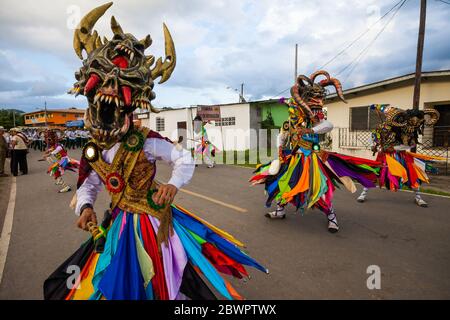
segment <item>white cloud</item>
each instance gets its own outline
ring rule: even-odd
[[[112,36],[109,25],[111,14],[116,17],[124,29],[139,38],[151,33],[153,43],[148,52],[157,56],[164,55],[164,42],[161,24],[166,21],[174,39],[177,52],[177,67],[170,81],[155,87],[157,98],[154,105],[177,106],[236,101],[236,93],[225,88],[229,86],[236,88],[244,81],[246,94],[253,99],[271,97],[293,84],[294,44],[299,43],[299,72],[309,74],[336,54],[397,2],[390,0],[341,0],[337,1],[293,0],[227,0],[216,1],[200,0],[191,1],[161,0],[115,0],[114,4],[95,27],[101,35]],[[61,0],[57,1],[4,0],[0,17],[0,78],[18,82],[4,85],[0,99],[0,106],[14,105],[32,108],[46,99],[64,106],[83,104],[82,97],[76,100],[63,94],[73,81],[73,74],[81,63],[72,50],[72,31],[67,27],[75,16],[67,10],[79,6],[81,16],[94,7],[94,1]],[[344,88],[407,73],[413,71],[418,22],[418,1],[408,1],[348,77],[347,71],[338,77],[344,80]],[[424,69],[450,68],[450,22],[448,18],[450,6],[434,1],[428,3],[427,32],[424,57]],[[325,67],[334,75],[357,57],[386,22],[386,18],[350,49]],[[27,91],[7,93],[7,88],[16,88],[24,84],[33,84]]]

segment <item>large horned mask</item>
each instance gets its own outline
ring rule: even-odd
[[[163,24],[165,40],[165,59],[160,58],[155,61],[155,57],[151,55],[145,55],[144,51],[152,44],[150,34],[141,40],[136,39],[133,35],[124,32],[113,15],[111,19],[111,28],[114,36],[108,40],[105,36],[102,40],[97,31],[93,31],[94,25],[112,4],[111,2],[94,9],[84,16],[74,33],[73,46],[78,57],[83,60],[83,65],[75,74],[76,82],[70,92],[76,95],[83,94],[88,100],[89,106],[85,115],[85,125],[90,131],[93,138],[101,148],[108,149],[121,139],[127,132],[132,123],[131,114],[137,108],[141,108],[156,112],[150,103],[155,97],[153,90],[155,78],[161,77],[159,84],[169,79],[176,65],[176,55],[173,41],[167,26]],[[83,49],[88,56],[84,59],[82,53]]]
[[[328,86],[334,86],[338,97],[345,102],[342,89],[342,86],[339,80],[330,76],[329,73],[323,70],[318,70],[308,77],[309,76],[304,75],[297,76],[297,81],[291,89],[291,93],[292,97],[296,103],[309,118],[313,120],[316,116],[317,112],[322,110],[327,92],[325,88]],[[318,76],[323,76],[326,78],[318,82],[314,82]]]

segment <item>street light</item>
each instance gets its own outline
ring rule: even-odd
[[[246,102],[246,101],[244,97],[243,89],[244,87],[244,83],[242,83],[241,86],[240,94],[239,91],[239,90],[235,88],[233,88],[229,86],[225,87],[228,89],[233,90],[239,94],[239,104],[240,103]]]

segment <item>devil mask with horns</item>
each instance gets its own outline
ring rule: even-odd
[[[96,22],[112,4],[112,1],[94,9],[82,18],[74,34],[74,48],[77,55],[83,60],[82,50],[88,53],[79,71],[75,73],[76,82],[70,92],[76,95],[81,94],[87,97],[89,105],[85,115],[85,126],[90,132],[94,141],[103,149],[109,149],[125,135],[132,124],[132,112],[137,108],[143,108],[156,112],[150,103],[155,97],[153,90],[155,78],[161,77],[159,84],[168,80],[175,67],[176,59],[174,44],[169,31],[165,25],[163,25],[165,39],[165,59],[159,58],[155,63],[155,57],[151,55],[145,56],[144,51],[153,43],[149,34],[143,40],[137,40],[133,35],[124,32],[113,15],[111,19],[111,28],[114,34],[111,39],[101,38],[93,28]]]
[[[371,106],[371,109],[377,113],[382,121],[377,127],[373,136],[374,142],[382,146],[383,148],[388,150],[397,144],[402,144],[406,146],[414,147],[418,142],[418,135],[423,133],[424,126],[433,126],[439,119],[439,112],[434,109],[415,110],[411,109],[405,110],[387,105],[376,104]]]
[[[325,87],[330,86],[330,85],[335,87],[337,95],[342,101],[346,102],[344,98],[340,81],[334,78],[330,77],[329,73],[323,70],[315,71],[310,77],[303,75],[298,76],[295,84],[291,89],[291,95],[296,104],[306,116],[313,122],[320,121],[323,117],[322,109],[324,105],[324,100],[326,96],[326,91]],[[318,76],[323,76],[326,78],[316,83],[315,81]]]

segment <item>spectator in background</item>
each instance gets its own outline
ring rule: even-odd
[[[28,146],[28,140],[24,134],[23,134],[19,128],[14,128],[10,130],[12,135],[11,142],[12,153],[11,158],[11,171],[14,176],[17,176],[19,167],[23,175],[26,175],[28,172],[27,160]]]
[[[4,177],[9,176],[5,173],[4,168],[4,166],[7,155],[8,149],[8,144],[5,137],[4,138],[5,131],[3,127],[1,125],[0,128],[0,177]]]
[[[69,149],[75,149],[76,147],[76,134],[74,130],[75,129],[67,129],[66,134],[68,138],[69,142],[68,150]]]

